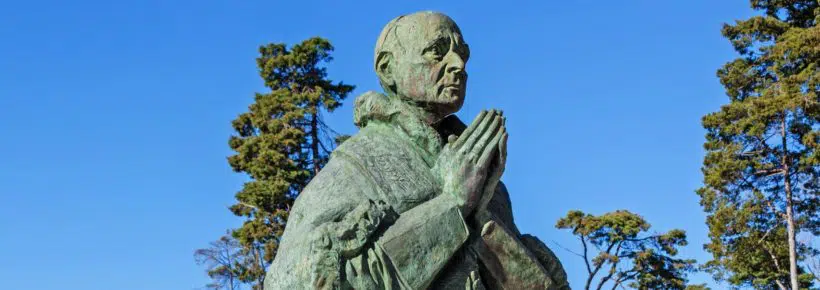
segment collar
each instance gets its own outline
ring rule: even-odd
[[[368,91],[356,98],[354,106],[354,122],[357,127],[364,128],[369,122],[378,121],[396,126],[410,139],[421,148],[429,154],[429,158],[435,158],[441,150],[443,144],[441,139],[446,140],[446,137],[442,138],[438,130],[434,127],[425,123],[418,115],[417,108],[413,108],[412,105],[402,101],[397,97],[393,97],[372,91]]]

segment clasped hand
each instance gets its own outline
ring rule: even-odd
[[[503,172],[506,159],[506,145],[508,136],[505,125],[505,120],[500,110],[481,111],[473,122],[460,136],[450,135],[447,143],[441,152],[433,169],[441,181],[443,193],[453,195],[464,217],[468,216],[478,209],[484,208],[490,200]]]

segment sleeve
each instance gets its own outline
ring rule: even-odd
[[[532,252],[542,266],[544,267],[548,274],[552,279],[556,290],[569,290],[570,288],[567,279],[567,275],[562,265],[555,254],[541,241],[537,238],[528,234],[521,235],[521,240],[526,247]]]
[[[498,222],[492,220],[485,223],[477,240],[471,244],[471,249],[477,253],[486,271],[490,275],[486,276],[482,275],[487,285],[492,289],[556,289],[551,277],[537,259],[515,235]]]
[[[331,160],[305,189],[294,206],[292,217],[282,238],[279,253],[268,271],[264,289],[284,289],[309,285],[317,289],[353,288],[358,289],[422,289],[427,287],[454,254],[467,240],[469,233],[464,219],[453,201],[447,195],[440,195],[400,214],[384,201],[378,199],[377,189],[366,186],[372,182],[343,159],[336,158]]]
[[[472,249],[476,252],[482,261],[482,265],[488,270],[489,277],[484,277],[487,284],[499,289],[553,289],[560,290],[569,289],[566,278],[566,274],[557,257],[539,240],[535,237],[527,234],[521,235],[514,223],[513,219],[509,194],[503,183],[499,183],[486,211],[479,214],[477,222],[481,227],[480,238],[471,244]]]
[[[383,251],[397,271],[404,287],[408,289],[426,289],[434,279],[466,241],[469,235],[469,231],[460,211],[446,195],[440,195],[433,199],[404,213],[378,240],[375,245]]]

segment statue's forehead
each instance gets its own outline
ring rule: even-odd
[[[440,37],[455,34],[460,38],[461,34],[460,29],[453,20],[445,15],[438,13],[417,13],[402,18],[397,25],[397,36],[405,47],[411,47],[420,48],[426,46],[430,42]]]

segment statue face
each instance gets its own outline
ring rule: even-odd
[[[465,97],[467,76],[465,66],[469,56],[469,49],[462,37],[460,30],[450,18],[442,14],[436,13],[420,13],[407,16],[397,28],[396,35],[403,51],[394,52],[394,58],[390,65],[397,95],[419,102],[436,112],[441,118],[457,111],[461,108]]]

